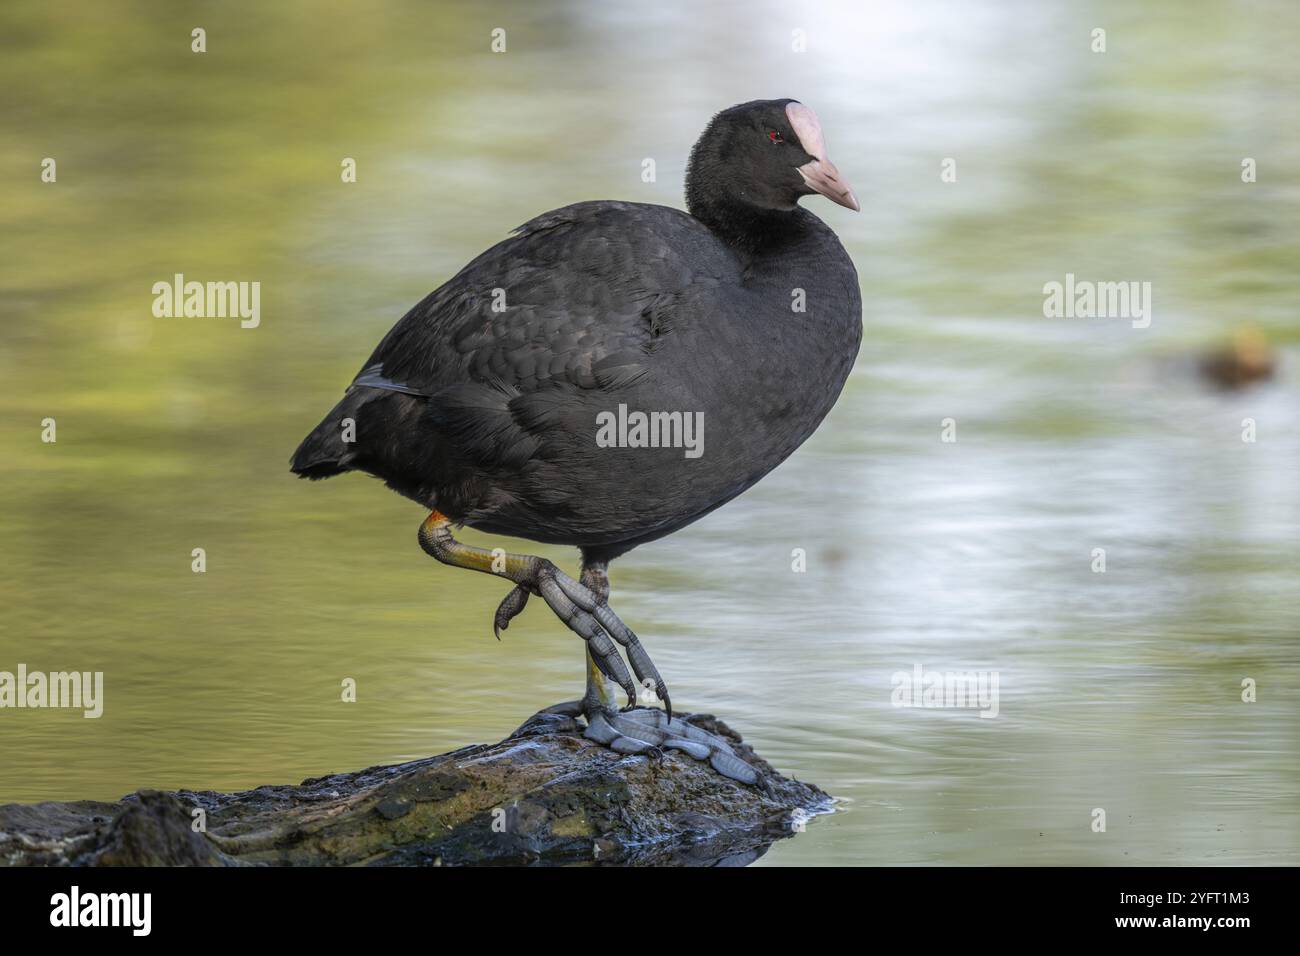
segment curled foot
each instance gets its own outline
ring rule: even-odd
[[[494,630],[497,637],[525,607],[530,594],[539,594],[560,620],[585,641],[597,666],[603,675],[619,684],[632,702],[637,700],[637,685],[658,696],[671,716],[671,702],[666,685],[638,637],[609,607],[602,597],[546,560],[537,559],[499,606],[494,617]],[[636,680],[635,684],[617,649],[618,645],[623,648]]]

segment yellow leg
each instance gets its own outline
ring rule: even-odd
[[[419,541],[423,549],[441,563],[504,577],[517,585],[500,604],[493,622],[498,636],[512,618],[522,611],[530,594],[541,596],[562,621],[587,643],[588,667],[598,671],[603,680],[588,680],[588,697],[606,704],[614,700],[614,691],[603,678],[608,678],[623,688],[631,704],[636,702],[638,690],[616,648],[616,643],[624,648],[640,686],[651,688],[664,703],[666,712],[671,716],[671,704],[664,682],[634,632],[607,606],[608,584],[603,563],[584,566],[582,583],[573,579],[543,558],[469,546],[457,541],[451,533],[452,520],[435,509],[420,526]]]
[[[419,540],[423,549],[442,563],[505,577],[519,584],[529,580],[542,560],[534,556],[507,553],[499,549],[489,550],[467,545],[455,540],[451,532],[452,520],[435,510],[425,520],[420,527]]]
[[[616,685],[602,673],[588,647],[584,651],[586,663],[586,688],[583,701],[586,707],[597,706],[607,710],[611,710],[617,708]],[[602,603],[606,603],[609,595],[609,585],[606,563],[584,561],[579,581],[594,592]]]

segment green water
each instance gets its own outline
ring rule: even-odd
[[[641,633],[682,708],[720,713],[777,766],[840,796],[840,811],[772,849],[762,863],[1300,863],[1300,388],[1296,270],[1300,257],[1300,60],[1293,55],[1300,10],[1294,3],[858,3],[798,4],[394,3],[50,4],[21,1],[0,6],[0,669],[104,671],[105,714],[0,710],[0,800],[115,798],[140,787],[237,789],[415,757],[502,737],[538,707],[573,697],[582,680],[581,644],[538,605],[496,643],[489,627],[501,582],[435,565],[415,545],[420,510],[362,476],[309,485],[289,476],[286,460],[397,316],[471,257],[541,210],[601,196],[679,205],[685,153],[712,110],[755,97],[799,96],[820,112],[832,156],[862,199],[863,214],[809,202],[842,236],[862,276],[866,334],[857,368],[834,414],[800,452],[748,494],[696,525],[614,564],[614,607]],[[1042,317],[1042,285],[1065,276],[1153,283],[1153,323]],[[151,286],[180,272],[193,279],[261,282],[261,322],[153,317]],[[1000,713],[892,707],[890,675],[914,667],[998,672]],[[1275,380],[1236,394],[1208,390],[1192,372],[1195,353],[1249,322],[1279,350]],[[574,554],[467,533],[467,540],[529,548],[572,566]],[[1257,159],[1258,183],[1241,183],[1241,158]],[[489,52],[492,28],[507,29],[507,53]],[[208,53],[189,51],[194,26],[206,28]],[[57,183],[40,182],[42,158],[57,160]],[[1107,28],[1107,53],[1088,49],[1096,26]],[[357,160],[358,182],[340,182],[343,158]],[[957,182],[939,180],[944,157],[957,160]],[[340,702],[343,679],[357,681],[358,702]],[[192,549],[206,549],[207,572],[191,572]],[[794,28],[807,30],[808,52],[790,50]],[[56,419],[57,443],[40,441],[44,418]],[[942,419],[956,420],[957,442],[940,441]],[[791,572],[792,549],[807,551],[807,572]],[[1257,441],[1241,441],[1242,419],[1256,421]]]

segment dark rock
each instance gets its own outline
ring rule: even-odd
[[[742,785],[679,753],[668,751],[661,759],[621,756],[582,737],[580,724],[569,718],[539,714],[500,744],[475,746],[408,763],[312,778],[297,786],[266,786],[240,793],[140,791],[115,804],[89,801],[0,806],[0,865],[187,866],[258,865],[435,865],[595,863],[599,864],[746,865],[793,831],[792,821],[830,808],[830,798],[818,788],[779,775],[722,722],[709,715],[683,716],[700,727],[730,739],[736,752],[761,773],[758,786]]]

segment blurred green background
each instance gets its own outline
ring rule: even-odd
[[[587,198],[680,204],[685,155],[713,111],[752,98],[796,96],[818,109],[833,157],[864,204],[858,217],[817,199],[805,203],[838,230],[862,277],[866,332],[859,363],[834,414],[798,455],[727,509],[614,565],[614,606],[644,637],[681,708],[720,713],[776,765],[841,797],[840,810],[764,856],[763,863],[1300,863],[1300,467],[1297,270],[1300,259],[1300,9],[1294,2],[1060,2],[594,3],[47,3],[13,0],[0,7],[0,670],[104,670],[107,702],[99,721],[68,711],[0,711],[0,801],[118,797],[139,787],[237,789],[420,756],[502,737],[539,707],[575,696],[582,679],[582,645],[538,606],[496,643],[490,633],[501,582],[435,565],[415,545],[420,509],[358,475],[311,486],[290,476],[286,462],[394,320],[470,258],[538,212]],[[914,666],[1000,672],[1001,715],[892,708],[890,674]],[[243,331],[234,319],[154,319],[151,286],[179,271],[194,279],[261,282],[261,327]],[[1042,286],[1067,274],[1154,284],[1154,322],[1043,318]],[[1245,391],[1216,391],[1196,375],[1196,355],[1250,325],[1276,350],[1275,378]],[[509,541],[572,566],[575,554]],[[791,549],[808,550],[808,573],[790,572]],[[339,702],[344,677],[358,680],[358,703]],[[40,182],[42,158],[57,159],[58,183]],[[342,158],[357,159],[358,183],[340,182]],[[1259,702],[1240,702],[1241,679],[1258,681]],[[940,420],[956,419],[958,442],[940,442]],[[43,418],[57,419],[57,444],[39,440]],[[1242,158],[1258,161],[1258,183],[1241,182]],[[189,50],[195,26],[207,29],[207,53]],[[194,547],[208,552],[207,573],[190,572]],[[1107,833],[1089,829],[1095,807],[1107,809]],[[506,29],[507,53],[489,51],[495,27]],[[1091,52],[1093,28],[1107,30],[1107,52]],[[940,182],[941,160],[952,157],[958,181]],[[1241,441],[1242,419],[1257,421],[1258,441]],[[657,182],[640,180],[645,157],[657,160]],[[1096,547],[1107,549],[1107,573],[1090,569]]]

